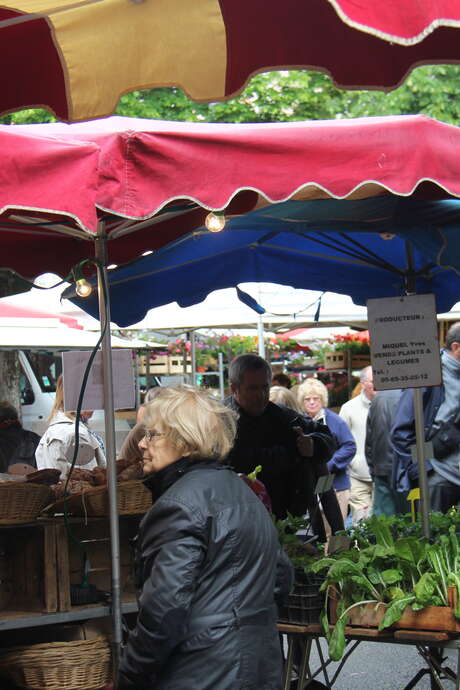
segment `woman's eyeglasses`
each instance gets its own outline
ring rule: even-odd
[[[146,430],[144,436],[144,437],[148,443],[149,442],[155,439],[155,438],[164,436],[166,434],[150,430]]]

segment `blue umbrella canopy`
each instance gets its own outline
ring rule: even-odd
[[[364,305],[369,298],[388,297],[413,292],[435,294],[438,312],[448,311],[460,298],[460,200],[427,201],[384,195],[357,201],[328,199],[311,201],[291,201],[275,204],[228,220],[225,229],[219,233],[212,233],[202,227],[152,254],[108,272],[112,320],[123,328],[141,320],[149,309],[175,301],[183,307],[200,302],[212,291],[246,282],[272,282],[305,289],[324,290],[350,295],[355,303]],[[65,294],[94,317],[98,315],[97,297],[79,299],[70,290]]]

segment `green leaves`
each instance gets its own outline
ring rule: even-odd
[[[379,630],[382,630],[394,624],[400,618],[403,613],[406,606],[410,604],[415,600],[415,596],[411,594],[407,596],[395,599],[388,605],[384,616],[378,627]]]
[[[329,638],[329,655],[332,660],[337,661],[342,658],[346,646],[345,629],[349,617],[344,613],[338,620]]]
[[[345,627],[351,610],[370,601],[387,607],[378,629],[390,628],[400,617],[408,605],[416,612],[430,606],[447,606],[447,586],[457,587],[458,603],[454,614],[460,619],[460,549],[456,531],[460,528],[459,511],[451,511],[448,516],[432,514],[436,544],[429,543],[421,534],[419,525],[410,523],[407,518],[382,516],[367,520],[355,527],[353,536],[355,547],[347,551],[317,560],[311,568],[312,572],[325,572],[325,581],[321,589],[335,592],[337,599],[337,623],[329,638],[331,659],[339,659],[345,648]],[[324,629],[329,631],[327,612],[323,611],[321,621]]]
[[[431,604],[437,587],[437,582],[435,577],[432,573],[426,572],[421,577],[418,582],[413,587],[417,603],[427,606]]]

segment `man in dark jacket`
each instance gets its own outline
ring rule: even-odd
[[[35,451],[40,440],[40,436],[33,432],[23,429],[18,417],[18,412],[7,400],[0,402],[0,472],[6,473],[10,466],[18,464],[26,464],[36,468]]]
[[[442,352],[441,361],[443,384],[439,386],[431,387],[424,390],[423,396],[425,440],[433,443],[433,457],[427,459],[426,465],[430,498],[431,510],[445,512],[452,506],[460,503],[460,322],[456,322],[450,327],[446,337],[446,349]],[[398,491],[405,491],[418,485],[418,465],[412,459],[411,448],[415,443],[415,428],[412,389],[407,389],[402,395],[396,413],[395,422],[392,432],[392,440],[395,451],[395,460],[394,485]]]
[[[374,496],[372,513],[376,515],[387,515],[404,514],[410,511],[410,507],[406,499],[406,492],[396,492],[392,485],[392,478],[394,459],[394,451],[391,441],[390,431],[393,425],[395,414],[401,395],[401,389],[379,391],[371,402],[367,419],[365,446],[365,454],[372,480],[374,484]]]
[[[237,437],[228,459],[237,472],[248,474],[259,465],[263,468],[258,477],[266,486],[271,498],[273,511],[277,518],[284,518],[287,512],[297,515],[302,515],[316,504],[314,493],[317,476],[327,473],[326,463],[335,449],[333,438],[325,425],[304,419],[294,411],[269,401],[269,392],[271,381],[271,367],[262,357],[251,354],[237,356],[230,364],[229,374],[232,396],[226,403],[238,412]],[[339,516],[340,510],[335,500]]]

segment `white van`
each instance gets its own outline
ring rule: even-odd
[[[44,433],[54,401],[55,391],[55,384],[62,371],[62,360],[60,352],[27,350],[18,350],[21,369],[20,380],[20,391],[22,422],[24,428],[34,431],[40,435]],[[128,420],[117,417],[115,421],[116,451],[118,452],[131,426]],[[88,425],[105,439],[105,431],[104,410],[94,411]],[[133,412],[132,419],[133,424],[135,412]]]

